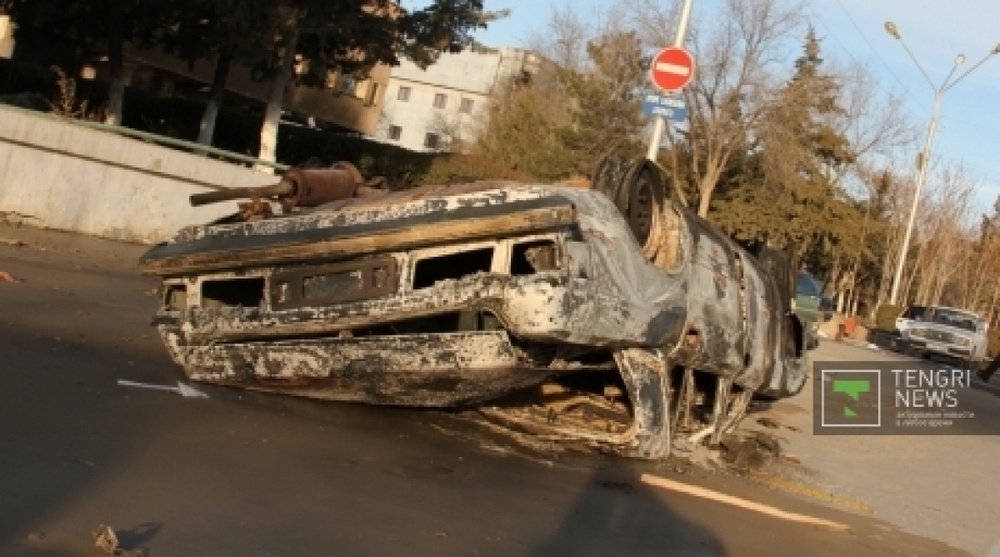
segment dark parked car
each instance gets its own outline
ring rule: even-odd
[[[794,311],[806,326],[807,341],[810,348],[815,347],[818,343],[818,328],[819,324],[830,319],[832,315],[832,299],[823,293],[822,287],[812,275],[801,269],[797,274],[797,282]]]

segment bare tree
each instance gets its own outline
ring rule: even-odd
[[[544,31],[533,31],[529,33],[527,41],[530,49],[537,52],[560,67],[571,71],[583,71],[587,64],[587,56],[586,47],[587,43],[596,37],[595,29],[588,25],[572,5],[567,3],[563,8],[552,6]],[[587,17],[593,17],[592,13]]]
[[[472,150],[475,145],[475,141],[480,135],[485,124],[484,117],[481,113],[468,114],[439,111],[434,114],[427,130],[436,134],[443,140],[440,147],[443,151],[466,153]]]
[[[916,300],[926,304],[938,304],[944,288],[964,262],[962,250],[959,245],[969,238],[968,224],[970,220],[971,201],[975,188],[966,171],[961,165],[946,165],[927,182],[931,185],[921,202],[916,225],[913,232],[918,240],[912,267],[904,272],[905,278],[900,288],[903,293],[913,292]]]
[[[901,240],[900,228],[905,209],[897,200],[899,172],[884,167],[886,157],[892,157],[900,148],[916,144],[918,131],[901,111],[902,103],[898,94],[879,95],[876,77],[861,63],[834,68],[832,74],[840,85],[839,105],[842,110],[825,114],[831,127],[848,139],[856,159],[855,164],[828,167],[828,179],[863,205],[864,213],[859,232],[860,237],[851,253],[838,258],[831,267],[830,274],[839,311],[851,311],[858,303],[863,282],[872,281],[879,303],[886,298],[879,294],[882,283],[888,284],[893,267],[891,263]],[[881,256],[885,264],[881,277],[864,271],[871,268],[865,263]],[[881,236],[876,240],[892,253],[871,253],[873,234]],[[876,191],[889,188],[895,191]],[[900,226],[889,226],[894,221]]]
[[[836,67],[833,72],[840,84],[840,105],[843,111],[829,114],[834,128],[848,138],[859,161],[866,161],[873,158],[891,156],[901,148],[915,145],[920,132],[902,110],[903,103],[900,95],[894,91],[880,96],[876,77],[863,64],[855,63],[844,67]],[[843,184],[846,173],[855,170],[858,166],[844,166],[841,174],[830,177],[833,182]]]
[[[771,64],[778,56],[786,40],[794,36],[802,20],[799,5],[786,5],[782,0],[727,0],[712,29],[699,29],[693,34],[695,55],[699,63],[693,81],[684,92],[688,108],[689,122],[688,138],[690,171],[698,193],[698,215],[707,217],[711,200],[723,172],[733,155],[747,147],[748,141],[768,104],[769,91],[773,89],[774,81]],[[650,39],[668,45],[662,29],[659,37]]]

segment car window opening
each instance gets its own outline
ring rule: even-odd
[[[264,299],[265,281],[263,277],[251,277],[249,278],[236,278],[220,280],[212,280],[204,281],[201,288],[202,304],[203,308],[228,307],[259,307]]]
[[[520,276],[559,269],[559,263],[555,243],[551,240],[540,240],[538,241],[518,243],[513,246],[511,255],[510,274],[514,276]]]
[[[428,257],[417,261],[414,269],[413,288],[417,289],[429,287],[440,281],[460,279],[478,273],[491,271],[494,249],[491,247],[432,257]]]
[[[187,307],[187,290],[185,285],[174,284],[166,287],[163,298],[164,304],[164,308],[168,311],[184,311]]]

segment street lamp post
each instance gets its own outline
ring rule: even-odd
[[[1000,43],[996,46],[978,62],[956,78],[952,79],[956,71],[965,61],[964,55],[960,54],[956,57],[954,65],[949,73],[940,85],[935,85],[923,67],[910,50],[904,41],[895,24],[891,21],[885,23],[885,28],[888,33],[900,42],[908,56],[915,64],[931,87],[934,92],[934,98],[932,112],[927,128],[927,133],[924,145],[918,159],[918,172],[913,199],[891,289],[890,304],[896,304],[910,242],[915,219],[918,209],[922,189],[925,181],[940,112],[940,106],[943,95],[993,55],[1000,53]]]

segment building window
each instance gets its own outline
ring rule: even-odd
[[[438,149],[440,142],[440,136],[436,133],[430,132],[425,135],[424,147],[431,149]]]
[[[459,112],[467,114],[471,113],[473,109],[474,103],[473,99],[464,98],[461,100]]]
[[[324,87],[328,89],[336,89],[338,82],[339,75],[336,71],[327,69],[324,80]]]
[[[353,76],[349,74],[345,74],[340,77],[339,84],[339,90],[341,93],[354,95],[357,84],[356,80]]]
[[[380,89],[380,85],[376,81],[371,81],[369,85],[368,91],[365,100],[365,104],[369,106],[375,105],[377,103],[378,95]]]
[[[397,100],[405,102],[409,101],[411,92],[411,87],[404,87],[400,86],[397,96]]]
[[[434,98],[433,107],[437,109],[444,109],[447,104],[447,95],[442,93],[437,93]]]
[[[401,126],[393,125],[388,127],[388,139],[395,141],[399,141],[401,137],[402,130]]]

